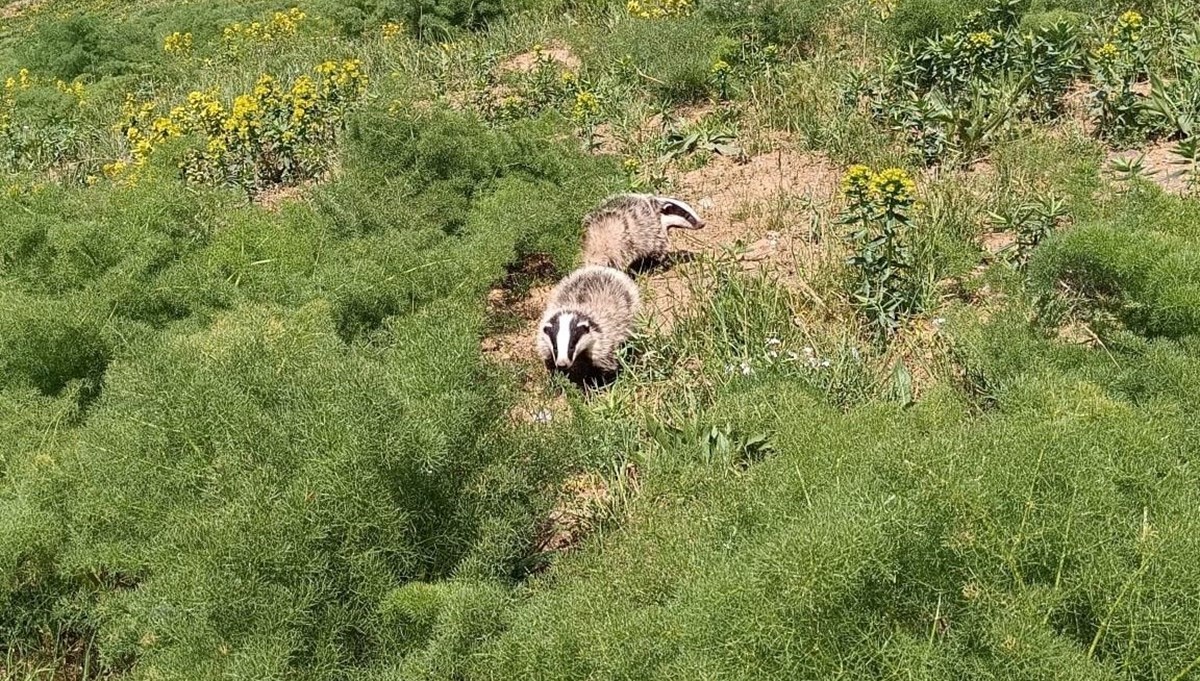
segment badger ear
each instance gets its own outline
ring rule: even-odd
[[[705,226],[705,222],[691,206],[685,202],[678,199],[660,196],[655,198],[662,219],[665,225],[690,229],[699,229]]]

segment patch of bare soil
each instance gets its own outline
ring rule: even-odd
[[[1018,239],[1014,233],[1005,231],[985,232],[980,239],[980,244],[984,251],[994,257],[997,256],[1014,245]]]
[[[818,243],[819,225],[826,215],[836,194],[840,171],[825,156],[778,150],[741,161],[716,155],[709,164],[678,177],[674,194],[692,204],[708,224],[696,231],[672,230],[672,247],[686,259],[700,255],[733,257],[747,270],[767,272],[778,276],[786,284],[811,291],[806,282],[806,271],[821,259],[825,249]],[[663,330],[669,329],[675,318],[692,306],[696,287],[687,285],[687,264],[642,279],[648,317]]]
[[[0,19],[11,19],[19,16],[26,11],[40,4],[43,0],[14,0],[0,7]]]
[[[1057,330],[1057,339],[1061,342],[1076,345],[1084,345],[1090,347],[1099,345],[1099,338],[1086,323],[1076,320],[1074,320],[1066,323]]]
[[[501,323],[505,330],[487,335],[481,339],[481,350],[485,356],[513,371],[521,384],[519,398],[508,414],[513,423],[528,423],[547,424],[570,416],[569,406],[563,394],[552,391],[545,379],[546,372],[536,352],[535,343],[538,322],[552,290],[552,285],[530,286],[533,282],[546,280],[553,272],[554,266],[549,258],[540,254],[533,254],[519,263],[509,272],[501,286],[488,293],[488,316]]]
[[[1094,136],[1096,126],[1092,114],[1092,101],[1094,97],[1094,89],[1092,85],[1080,80],[1070,87],[1063,96],[1063,103],[1065,118],[1088,136]]]
[[[485,355],[506,363],[528,362],[533,355],[537,323],[548,300],[552,287],[544,286],[530,290],[526,297],[514,297],[509,290],[501,288],[493,289],[489,294],[488,302],[489,312],[494,315],[501,315],[519,320],[519,327],[498,334],[485,337],[481,342],[481,348]]]
[[[569,477],[560,488],[556,504],[542,524],[536,546],[538,553],[567,551],[575,547],[598,526],[604,517],[612,513],[622,493],[613,491],[615,486],[626,494],[635,492],[639,486],[639,472],[631,462],[622,467],[619,480],[611,481],[594,472],[584,472]]]
[[[278,212],[284,204],[301,200],[305,192],[317,183],[311,180],[297,185],[272,187],[254,194],[253,203],[271,212]]]
[[[580,68],[581,62],[566,45],[558,42],[552,42],[546,47],[539,51],[533,50],[512,56],[499,64],[497,68],[501,73],[517,72],[528,73],[535,69],[541,56],[548,58],[568,70],[576,71]]]
[[[1153,144],[1143,148],[1109,153],[1107,159],[1110,164],[1114,161],[1133,161],[1141,158],[1145,177],[1161,187],[1166,192],[1176,194],[1186,194],[1189,189],[1186,171],[1175,162],[1181,159],[1170,151],[1175,147],[1176,143],[1167,141]]]

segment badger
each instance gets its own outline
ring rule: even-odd
[[[584,266],[565,277],[553,290],[538,328],[536,344],[539,353],[549,370],[561,370],[575,377],[588,377],[597,371],[610,376],[618,367],[616,351],[631,335],[634,320],[640,308],[640,296],[637,286],[624,272],[605,266]]]
[[[687,203],[677,199],[651,195],[626,193],[608,197],[583,219],[584,230],[583,265],[603,265],[627,271],[635,262],[646,259],[660,259],[668,254],[668,228],[700,229],[706,224]]]

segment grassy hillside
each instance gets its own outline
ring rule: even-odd
[[[532,0],[375,0],[295,2],[8,0],[0,11],[0,679],[39,679],[1187,679],[1200,677],[1200,136],[1200,11],[1184,0],[1136,3],[1063,0],[631,0],[627,3]],[[670,193],[698,207],[709,226],[672,237],[680,255],[637,274],[647,306],[616,383],[589,393],[545,372],[533,356],[532,335],[550,286],[578,262],[581,217],[604,195],[625,190]]]

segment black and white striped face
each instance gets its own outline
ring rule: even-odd
[[[548,337],[553,353],[554,365],[561,368],[569,368],[574,364],[579,355],[591,347],[594,341],[592,323],[587,317],[573,312],[561,312],[550,319],[543,327],[542,332]]]
[[[666,197],[656,197],[662,223],[668,228],[675,227],[686,229],[700,229],[705,226],[705,222],[689,204],[677,199]]]

